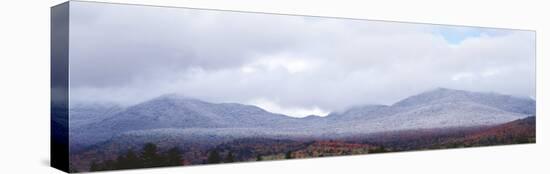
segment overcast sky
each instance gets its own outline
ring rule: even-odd
[[[125,105],[135,104],[164,94],[175,93],[211,102],[233,102],[257,105],[269,111],[300,117],[312,114],[322,115],[357,105],[374,104],[391,104],[411,95],[439,87],[477,91],[487,91],[526,97],[535,97],[535,32],[527,31],[356,20],[216,11],[105,4],[81,2],[71,2],[70,59],[70,98],[76,102],[113,102]]]

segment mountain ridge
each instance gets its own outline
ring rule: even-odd
[[[297,118],[281,114],[269,112],[257,106],[234,103],[211,103],[175,94],[163,95],[141,103],[120,110],[101,120],[71,129],[72,133],[71,141],[78,146],[86,146],[108,140],[113,137],[128,132],[144,133],[152,129],[157,134],[176,134],[189,138],[190,134],[201,136],[206,136],[216,130],[228,133],[227,135],[242,136],[301,136],[322,137],[341,136],[398,130],[466,126],[492,125],[526,117],[535,114],[535,101],[505,95],[464,91],[441,88],[435,89],[408,97],[391,105],[367,105],[356,107],[337,113],[332,113],[325,117],[316,116],[312,115],[304,118]],[[146,136],[153,136],[151,132]],[[182,131],[186,129],[194,131]]]

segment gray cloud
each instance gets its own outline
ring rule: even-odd
[[[535,32],[509,30],[456,27],[457,31],[475,31],[476,35],[457,33],[464,38],[458,43],[448,43],[448,37],[454,33],[448,31],[447,26],[292,16],[150,7],[113,5],[79,2],[72,5],[71,24],[71,99],[75,101],[105,101],[132,104],[167,93],[181,93],[188,96],[214,102],[236,102],[260,105],[268,110],[303,116],[309,112],[319,114],[361,104],[390,104],[410,95],[438,87],[444,87],[477,91],[489,91],[522,96],[535,96]],[[438,32],[443,28],[445,33]]]

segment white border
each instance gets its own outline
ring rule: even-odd
[[[550,137],[546,136],[549,124],[544,106],[549,96],[543,90],[548,80],[543,79],[549,68],[545,60],[544,44],[550,41],[549,35],[550,29],[545,13],[548,9],[544,1],[529,0],[505,2],[501,0],[490,0],[480,1],[470,0],[452,1],[430,0],[399,0],[371,1],[331,0],[323,1],[313,0],[188,0],[99,0],[105,2],[126,3],[216,9],[258,12],[310,15],[411,22],[462,25],[537,30],[537,145],[519,145],[449,150],[443,150],[325,158],[206,166],[181,167],[122,171],[112,173],[150,173],[154,174],[179,173],[308,173],[467,173],[540,173],[548,171],[547,163],[550,159]],[[2,146],[0,148],[0,173],[62,173],[47,166],[49,155],[49,7],[63,2],[62,0],[38,1],[31,3],[24,1],[2,1],[0,5],[0,20],[2,24],[0,35],[0,78],[3,82],[0,89],[0,108]]]

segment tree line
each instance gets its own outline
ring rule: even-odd
[[[182,153],[180,149],[176,147],[172,148],[165,152],[160,152],[155,144],[151,143],[146,143],[140,153],[130,149],[125,154],[117,156],[116,160],[106,160],[102,162],[93,161],[90,165],[89,171],[117,170],[125,169],[146,168],[157,167],[178,166],[183,165],[183,160],[181,155]],[[227,163],[236,162],[235,155],[231,152],[226,153],[224,158],[217,149],[215,149],[208,152],[207,160],[203,162],[208,164]]]
[[[117,156],[115,160],[94,161],[90,164],[89,171],[117,170],[126,169],[145,168],[158,167],[179,166],[183,165],[182,152],[178,147],[175,147],[163,152],[159,151],[157,145],[153,143],[146,143],[141,150],[142,151],[137,152],[131,149],[125,153]],[[206,159],[202,161],[203,164],[207,164],[230,163],[243,160],[247,158],[240,155],[239,153],[235,154],[233,152],[214,148],[205,153]],[[284,159],[293,159],[294,157],[292,151],[287,151],[284,154]],[[263,161],[264,159],[262,155],[256,153],[256,161]]]
[[[227,153],[227,154],[224,158],[217,149],[215,149],[208,152],[208,156],[206,162],[208,164],[226,163],[236,162],[235,161],[235,156],[231,151]]]
[[[156,145],[152,143],[148,143],[143,146],[142,152],[136,152],[130,148],[125,154],[117,156],[116,160],[106,160],[100,163],[93,161],[90,166],[90,171],[115,170],[123,169],[144,168],[156,167],[177,166],[182,165],[182,160],[180,148],[176,147],[172,148],[165,152],[161,153],[158,149]]]

